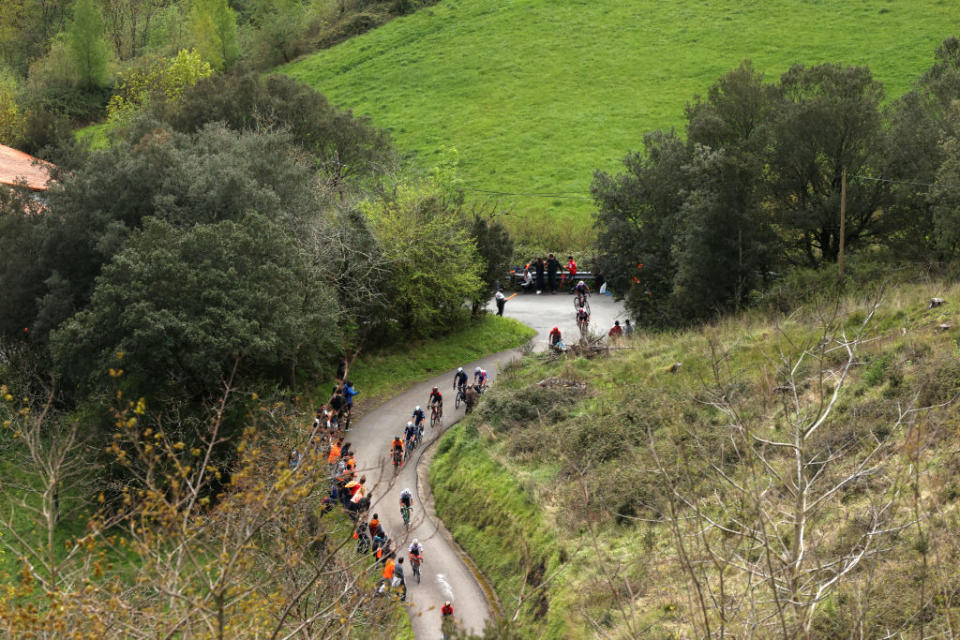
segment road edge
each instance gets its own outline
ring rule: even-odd
[[[429,480],[429,466],[438,449],[434,445],[440,441],[449,429],[454,427],[460,420],[460,418],[444,428],[439,436],[430,441],[417,458],[416,473],[416,489],[419,500],[426,514],[433,520],[436,531],[440,533],[471,573],[487,599],[487,608],[491,618],[502,614],[502,604],[491,582],[463,548],[455,540],[443,521],[436,513],[432,490]]]

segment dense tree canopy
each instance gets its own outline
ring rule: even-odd
[[[391,149],[388,134],[372,127],[368,120],[331,105],[321,93],[287,76],[275,75],[244,74],[214,76],[204,79],[185,91],[182,100],[165,104],[162,117],[178,130],[192,133],[213,122],[222,122],[231,129],[242,131],[286,130],[295,142],[316,157],[321,169],[336,189],[342,189],[344,180],[383,168],[391,162]]]
[[[627,292],[630,309],[640,321],[656,325],[669,325],[701,318],[746,303],[754,291],[777,272],[799,265],[816,267],[836,261],[839,253],[841,195],[844,171],[847,175],[844,244],[849,252],[864,247],[885,247],[898,258],[929,258],[932,249],[945,258],[958,251],[956,200],[950,196],[956,173],[953,164],[957,128],[949,104],[960,97],[960,41],[949,39],[938,49],[934,66],[922,77],[915,90],[885,109],[883,89],[866,68],[827,64],[792,67],[774,83],[768,82],[747,62],[719,79],[706,95],[687,107],[687,140],[674,133],[655,132],[644,137],[644,152],[628,154],[622,175],[596,174],[592,189],[597,204],[596,223],[603,267],[615,290]],[[925,192],[934,179],[937,183],[931,195]]]
[[[420,337],[428,336],[449,329],[460,314],[465,302],[474,298],[482,286],[480,274],[482,264],[474,241],[454,210],[447,206],[435,190],[428,187],[405,187],[399,189],[394,197],[368,203],[365,207],[390,269],[391,275],[386,287],[386,295],[390,302],[391,318],[389,333]]]
[[[96,387],[109,380],[108,369],[123,366],[128,372],[125,382],[136,387],[135,393],[198,394],[216,391],[239,357],[244,370],[286,370],[300,359],[316,362],[326,348],[338,343],[335,299],[308,258],[281,226],[255,213],[240,219],[201,223],[183,228],[151,217],[99,275],[89,307],[74,316],[51,336],[54,358],[59,370],[73,380],[89,376]],[[118,364],[118,353],[125,354]]]
[[[89,301],[100,268],[122,249],[128,236],[147,216],[155,216],[177,226],[241,219],[249,211],[258,211],[292,231],[302,231],[306,220],[315,214],[315,192],[311,185],[309,164],[303,162],[285,134],[239,134],[214,124],[193,135],[172,133],[158,123],[142,122],[129,138],[104,151],[92,153],[77,170],[64,175],[48,196],[51,215],[40,216],[29,223],[40,226],[39,243],[33,253],[39,260],[42,287],[34,282],[28,289],[33,297],[13,301],[27,309],[35,305],[36,290],[43,291],[35,318],[26,324],[39,340]],[[0,278],[17,278],[16,261],[6,249],[0,255]],[[0,327],[4,334],[23,329],[19,324]],[[0,244],[21,241],[7,236],[0,238]]]

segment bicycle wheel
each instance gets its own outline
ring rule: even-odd
[[[459,389],[456,394],[455,403],[455,408],[458,409],[460,408],[462,397],[462,393]]]
[[[357,553],[362,554],[366,553],[370,547],[369,539],[365,536],[359,536],[357,543]]]
[[[401,513],[405,528],[409,528],[410,518],[410,507],[401,507]]]
[[[420,584],[421,578],[421,573],[420,564],[419,562],[415,564],[414,569],[414,573],[416,577],[417,583]]]
[[[438,422],[438,415],[436,409],[433,409],[431,413],[431,420],[430,424],[431,428],[434,428]]]

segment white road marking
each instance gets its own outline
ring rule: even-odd
[[[441,589],[445,596],[445,600],[449,600],[451,603],[455,601],[454,594],[453,590],[451,586],[444,575],[437,573],[436,576],[436,580],[439,584]]]

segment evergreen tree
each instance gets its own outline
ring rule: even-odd
[[[66,39],[67,47],[76,75],[76,82],[81,88],[90,89],[101,86],[105,79],[106,68],[110,58],[110,48],[104,36],[104,24],[102,15],[94,0],[77,0],[74,5],[73,18],[66,29]]]

